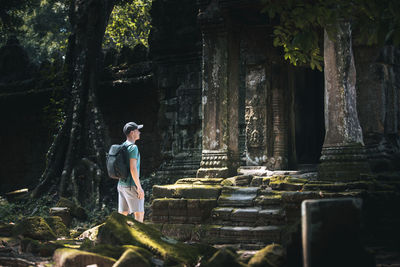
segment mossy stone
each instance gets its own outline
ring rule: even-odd
[[[62,197],[61,197],[56,205],[56,207],[67,207],[70,209],[71,213],[72,216],[79,219],[84,220],[88,217],[87,216],[86,212],[81,206],[77,205],[72,201],[66,198]]]
[[[132,245],[148,249],[159,255],[165,260],[165,264],[180,264],[193,265],[198,261],[200,254],[198,250],[194,247],[166,237],[161,234],[158,230],[148,225],[138,222],[131,218],[114,212],[107,219],[104,225],[102,225],[99,229],[97,241],[102,244],[121,245]]]
[[[13,234],[16,236],[21,235],[25,237],[27,237],[38,240],[52,240],[56,239],[56,235],[50,227],[43,218],[38,216],[33,216],[35,217],[27,217],[17,224],[13,230]]]
[[[108,244],[99,244],[95,245],[93,244],[95,243],[86,241],[87,242],[82,243],[80,249],[86,251],[98,254],[116,259],[117,259],[121,256],[125,249],[121,246],[117,246]]]
[[[47,223],[56,235],[58,237],[70,237],[70,234],[68,229],[63,222],[60,216],[50,216],[50,217],[46,217],[44,218]]]
[[[102,256],[102,255],[75,249],[66,248],[57,249],[54,253],[53,258],[56,266],[85,266],[93,264],[97,264],[99,266],[112,266],[117,261],[113,258]]]
[[[128,267],[132,266],[139,267],[148,267],[152,266],[150,261],[151,255],[152,257],[151,253],[146,250],[142,248],[133,246],[128,246],[117,262],[112,266],[115,267]]]
[[[238,255],[232,250],[228,248],[223,248],[215,252],[213,256],[205,262],[203,266],[208,267],[219,267],[224,266],[235,267],[239,267],[246,266],[242,263],[238,261]]]
[[[251,258],[248,264],[248,266],[253,267],[281,267],[285,266],[286,258],[286,254],[285,250],[281,245],[277,244],[271,244],[260,250]]]

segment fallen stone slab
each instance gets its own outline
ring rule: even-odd
[[[115,259],[108,257],[103,256],[99,254],[84,251],[75,249],[66,248],[57,249],[54,253],[53,258],[56,267],[85,267],[89,265],[95,264],[99,267],[112,267],[116,261]]]
[[[113,266],[114,267],[129,267],[133,266],[138,267],[148,267],[152,266],[151,261],[152,254],[148,251],[142,248],[133,246],[127,246],[126,250],[125,251],[118,260]]]
[[[202,251],[195,246],[189,245],[167,237],[162,234],[159,230],[148,225],[138,222],[132,218],[114,212],[108,217],[103,225],[99,227],[96,243],[103,244],[120,245],[133,245],[147,249],[160,256],[164,260],[166,265],[194,265],[198,260],[201,255]]]

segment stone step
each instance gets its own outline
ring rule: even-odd
[[[256,206],[260,206],[264,208],[272,208],[281,205],[281,202],[282,196],[278,194],[273,194],[271,195],[261,195],[255,198],[254,201],[254,205]]]
[[[180,184],[173,184],[169,185],[153,185],[153,198],[178,198],[199,199],[217,199],[221,192],[222,187],[218,185],[210,185]]]
[[[258,226],[254,227],[244,226],[220,226],[216,225],[212,228],[214,229],[210,229],[206,236],[206,242],[213,244],[238,244],[236,243],[243,244],[260,243],[267,244],[275,242],[278,243],[281,241],[281,234],[282,228],[279,226]]]
[[[253,226],[280,225],[284,223],[285,219],[284,211],[278,207],[271,209],[263,209],[260,207],[249,207],[245,208],[225,207],[217,207],[212,210],[211,215],[213,222],[219,224],[223,225],[240,226]]]
[[[226,186],[222,188],[222,190],[221,194],[218,200],[218,204],[219,206],[228,207],[230,206],[235,207],[249,207],[253,206],[253,201],[256,197],[259,190],[259,188],[257,187],[244,187],[230,186]]]

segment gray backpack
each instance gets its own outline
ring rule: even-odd
[[[106,162],[108,174],[110,178],[117,179],[126,179],[129,175],[129,162],[127,161],[128,157],[128,153],[127,148],[128,147],[123,144],[115,144],[110,147],[107,157],[107,162]]]

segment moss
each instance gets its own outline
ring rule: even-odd
[[[171,185],[165,185],[159,186],[157,185],[153,186],[153,197],[156,198],[191,198],[195,199],[214,198],[216,199],[219,195],[222,187],[219,185],[204,185],[182,184],[175,184]]]
[[[46,217],[44,218],[47,223],[56,235],[58,237],[70,237],[70,234],[68,229],[62,221],[61,217],[57,216],[53,216],[49,217]]]
[[[130,218],[114,212],[107,218],[106,222],[99,230],[98,241],[103,244],[122,245],[126,245],[128,244],[148,249],[161,256],[164,260],[170,264],[176,263],[180,263],[188,265],[193,265],[198,259],[200,255],[197,249],[189,245],[173,240],[166,238],[157,230],[145,224],[140,223]]]
[[[286,257],[285,253],[285,249],[281,246],[277,244],[273,244],[267,246],[256,253],[250,260],[248,264],[248,266],[253,267],[281,267],[285,265]]]
[[[93,253],[85,251],[67,248],[57,249],[54,253],[53,258],[57,266],[77,266],[84,264],[84,266],[96,263],[101,266],[105,263],[110,266],[117,261],[112,258]],[[81,260],[82,256],[86,256],[87,260]]]
[[[187,184],[204,185],[217,185],[221,183],[224,179],[225,178],[183,178],[178,180],[177,180],[175,184]]]
[[[32,253],[34,254],[38,254],[43,257],[48,257],[52,255],[56,249],[64,247],[63,245],[53,241],[47,242],[40,242],[40,241],[29,238],[23,238],[20,243],[21,250],[24,252]]]
[[[148,267],[152,266],[150,262],[151,254],[149,256],[149,252],[142,248],[133,246],[128,247],[119,259],[113,266],[116,267],[128,267],[132,266],[141,267]]]
[[[224,179],[221,183],[222,186],[234,186],[236,185],[235,180],[234,178],[226,178],[228,179]]]
[[[108,244],[99,244],[94,246],[92,245],[88,245],[88,243],[85,243],[87,244],[81,246],[81,248],[82,250],[98,254],[116,259],[117,259],[121,256],[125,249],[121,246],[117,246]]]
[[[223,248],[214,253],[214,255],[204,263],[205,264],[201,266],[210,267],[218,267],[223,266],[236,267],[245,266],[245,265],[239,262],[237,254],[232,250],[228,248]]]
[[[49,240],[56,239],[56,235],[50,227],[43,218],[38,216],[33,216],[35,217],[27,217],[17,224],[13,230],[13,233],[15,236],[20,235],[34,239],[41,240]]]

